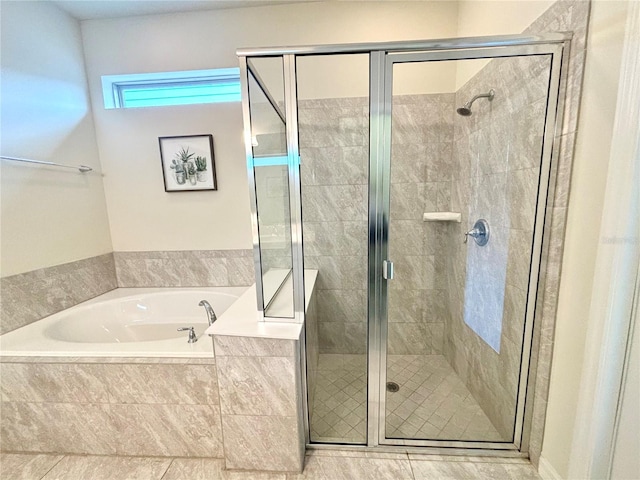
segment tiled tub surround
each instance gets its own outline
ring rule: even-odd
[[[213,356],[212,344],[203,333],[208,326],[206,310],[198,305],[200,300],[207,300],[218,314],[222,315],[247,288],[243,287],[200,287],[175,289],[157,288],[116,289],[81,304],[0,336],[0,356],[11,356],[110,357],[134,356],[139,357],[154,357],[209,358]],[[178,332],[177,328],[192,326],[199,340],[191,345],[187,341],[187,332]]]
[[[0,359],[1,427],[0,450],[9,452],[75,453],[79,454],[208,457],[222,458],[222,429],[214,359],[128,358],[88,358],[6,357]]]
[[[214,335],[216,358],[208,350],[208,358],[52,357],[20,356],[2,357],[0,390],[2,405],[0,450],[11,452],[28,452],[140,456],[225,458],[226,469],[299,472],[303,469],[305,445],[302,387],[301,346],[302,324],[258,324],[254,284],[229,307],[211,328],[227,334]],[[308,310],[317,272],[305,271]],[[196,345],[213,348],[212,340],[206,334],[201,336]],[[185,348],[192,348],[183,337],[179,339]]]
[[[83,302],[119,287],[173,287],[248,286],[255,282],[255,274],[252,250],[195,250],[187,251],[116,252],[7,277],[0,278],[0,294],[2,301],[0,307],[0,334],[6,333]]]
[[[116,272],[112,253],[7,277],[0,278],[0,296],[1,300],[0,313],[0,335],[11,331],[73,306],[109,291],[117,288]]]
[[[117,277],[118,287],[161,287],[248,286],[255,282],[255,273],[252,250],[207,250],[114,252],[115,266]]]
[[[0,449],[4,451],[169,456],[222,457],[221,419],[212,339],[202,333],[207,327],[206,313],[196,302],[204,297],[222,314],[246,288],[242,287],[188,289],[118,289],[2,336],[2,352],[0,368]],[[87,337],[55,339],[51,331],[58,322],[69,321],[81,328],[75,333],[83,333],[83,325],[94,320],[96,330],[118,331],[110,327],[113,317],[127,325],[152,329],[152,335],[165,326],[171,338],[142,337],[136,342]],[[198,343],[188,344],[186,332],[175,332],[175,322],[200,326]],[[63,328],[60,333],[72,336],[74,328]]]

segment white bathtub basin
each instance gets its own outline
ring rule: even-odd
[[[218,315],[222,314],[238,297],[228,293],[197,290],[193,291],[169,290],[171,291],[141,294],[108,300],[68,310],[59,314],[57,320],[46,328],[43,333],[49,338],[66,342],[91,343],[145,342],[178,338],[187,338],[187,332],[176,330],[182,327],[193,327],[199,337],[208,326],[207,316],[203,307],[197,305],[202,300],[206,300],[211,304]]]
[[[212,343],[210,337],[203,334],[208,325],[206,311],[197,304],[202,300],[208,300],[219,317],[245,291],[247,287],[214,287],[210,288],[150,289],[128,288],[118,289],[4,335],[0,337],[0,355],[109,356],[154,356],[181,357],[190,356],[201,357],[212,356]],[[196,343],[188,344],[188,331],[176,331],[182,327],[194,327],[198,339]]]

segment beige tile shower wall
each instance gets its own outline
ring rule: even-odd
[[[573,32],[568,68],[564,118],[562,128],[558,130],[555,140],[560,146],[559,150],[557,174],[551,178],[553,196],[551,201],[553,208],[548,216],[549,224],[546,248],[543,252],[541,269],[544,273],[545,281],[538,296],[537,311],[537,321],[534,327],[534,338],[530,374],[535,380],[535,387],[527,397],[527,405],[533,404],[533,408],[527,412],[531,417],[531,432],[529,442],[529,453],[533,464],[537,466],[542,446],[549,393],[549,382],[556,324],[556,317],[567,220],[567,211],[574,153],[585,63],[587,34],[591,5],[590,1],[573,0],[569,1],[557,1],[527,29],[524,33],[535,34],[552,31],[568,31]]]
[[[112,253],[60,265],[41,269],[0,279],[0,294],[2,301],[0,307],[0,334],[11,331],[105,293],[117,287],[115,266]]]
[[[444,328],[449,316],[446,292],[446,256],[441,254],[447,246],[446,223],[423,223],[423,212],[450,211],[452,169],[451,165],[453,132],[454,94],[393,96],[392,121],[391,170],[389,230],[389,257],[395,264],[394,279],[389,283],[388,314],[388,353],[409,355],[442,353]]]
[[[305,267],[319,270],[316,288],[319,353],[366,353],[367,311],[367,265],[368,157],[368,103],[366,98],[343,98],[339,99],[307,100],[299,102],[299,122]]]
[[[114,252],[118,287],[193,287],[216,286],[241,286],[250,285],[255,282],[255,271],[252,250],[196,250],[192,251],[123,252]]]
[[[366,98],[301,100],[299,110],[303,220],[305,248],[305,266],[319,269],[317,289],[319,353],[351,354],[366,353],[367,285],[368,139],[368,104]],[[453,94],[394,96],[394,117],[391,184],[390,243],[391,257],[395,263],[396,275],[390,287],[389,312],[389,354],[430,354],[442,352],[444,324],[447,314],[443,256],[434,255],[446,242],[443,226],[422,223],[423,211],[449,210],[451,170]]]
[[[472,117],[457,116],[454,126],[456,175],[452,183],[454,210],[462,212],[462,224],[449,226],[450,242],[449,294],[451,317],[445,336],[445,355],[505,440],[509,440],[513,433],[521,350],[540,162],[550,62],[545,56],[510,59],[494,59],[457,92],[455,104],[463,104],[476,94],[495,89],[496,95],[493,101],[480,100],[474,104]],[[486,314],[492,293],[504,289],[504,303],[502,307],[502,328],[499,354],[465,323],[465,316],[479,309]],[[479,247],[472,241],[462,244],[463,235],[479,217],[489,221],[491,234],[489,246]],[[483,278],[470,278],[469,262],[495,260],[491,266],[479,266],[472,269],[487,271],[489,275]],[[506,255],[506,267],[500,264],[501,255]],[[479,248],[484,248],[483,256],[477,256]]]
[[[555,140],[560,146],[558,160],[557,175],[552,175],[550,187],[550,221],[545,233],[546,245],[541,264],[544,281],[539,291],[530,371],[534,387],[527,394],[527,418],[531,420],[531,436],[524,441],[533,462],[537,463],[541,449],[548,394],[548,386],[560,273],[574,142],[584,65],[586,33],[590,6],[589,1],[557,1],[524,32],[531,34],[562,31],[574,32],[569,61],[564,121]],[[456,326],[463,304],[456,289],[464,280],[465,273],[459,258],[459,246],[454,241],[451,252],[455,268],[449,278],[453,319],[445,334],[445,353],[454,367],[462,375],[471,378],[466,353],[484,351],[490,355],[479,356],[476,365],[485,366],[487,373],[496,372],[496,361],[491,362],[491,353],[476,336],[469,345],[453,341],[453,332],[469,328],[460,323]],[[526,247],[526,230],[520,221],[523,217],[515,218],[511,215],[515,227],[509,241],[509,251],[515,250],[520,257],[508,267],[504,313],[503,344],[512,346],[512,342],[505,340],[518,338],[522,326],[513,319],[523,318],[526,292],[523,286],[515,284],[517,279],[522,279],[527,260]],[[453,198],[463,209],[463,226],[470,226],[470,219],[464,218],[465,190],[468,186],[462,181],[453,181]],[[484,393],[476,396],[485,410],[499,427],[501,418],[489,402],[485,383],[477,383],[476,388],[484,389]],[[531,184],[532,172],[522,167],[519,179],[512,175],[512,184],[516,190]],[[493,374],[481,378],[494,382],[506,379],[513,384],[514,374],[504,375],[504,369],[497,380]],[[511,118],[514,129],[519,130],[526,118],[521,111]],[[462,139],[455,144],[454,158],[464,158],[463,150],[468,148]],[[531,149],[536,138],[526,129],[527,135],[520,136]],[[512,372],[516,352],[512,352],[509,366],[501,365]],[[538,105],[534,103],[524,113],[534,113]],[[519,206],[531,212],[531,203],[527,202]],[[521,78],[531,78],[531,71],[523,71]],[[463,233],[452,227],[457,235]],[[475,396],[477,390],[470,387]],[[465,172],[463,163],[460,172]]]
[[[34,362],[14,360],[0,364],[1,415],[0,420],[0,450],[5,451],[144,456],[169,456],[222,457],[222,434],[215,361],[211,359],[184,360],[178,363],[161,363],[154,359],[146,360],[109,359],[108,363],[98,363],[89,359],[63,363],[58,359],[43,359]]]

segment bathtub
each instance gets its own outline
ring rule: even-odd
[[[0,356],[126,357],[213,357],[212,339],[203,333],[208,326],[207,316],[203,307],[197,306],[201,299],[208,300],[219,317],[248,287],[211,287],[201,288],[120,288],[0,336]],[[193,326],[199,341],[189,344],[187,331],[177,331],[178,328]]]

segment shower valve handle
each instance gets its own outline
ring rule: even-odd
[[[188,338],[188,343],[193,343],[197,342],[197,337],[194,330],[194,327],[182,327],[177,329],[177,331],[189,331]]]
[[[480,237],[482,235],[480,231],[476,228],[474,228],[464,234],[464,243],[466,244],[468,241],[468,237],[470,236],[475,239],[476,238]]]
[[[472,237],[478,246],[485,246],[488,242],[490,233],[489,226],[488,222],[484,219],[478,219],[475,223],[472,229],[464,234],[464,241],[465,245],[468,241],[468,237]]]

